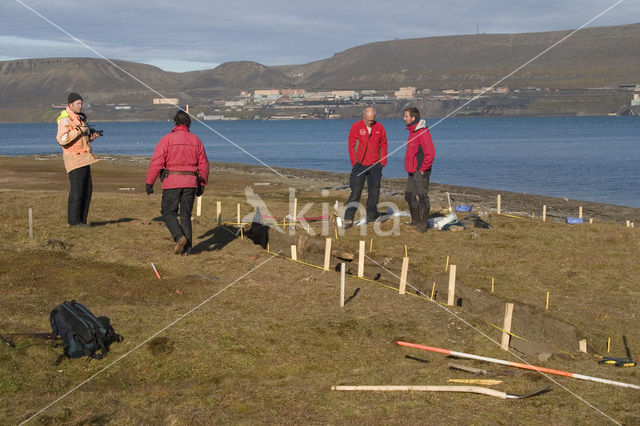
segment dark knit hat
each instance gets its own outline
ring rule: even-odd
[[[83,100],[83,99],[78,93],[72,92],[68,94],[68,99],[67,103],[70,104],[78,100]]]

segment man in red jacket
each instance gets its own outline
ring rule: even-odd
[[[411,107],[404,111],[403,120],[409,132],[405,155],[405,169],[408,175],[405,193],[405,199],[408,203],[412,219],[410,225],[415,226],[418,232],[426,232],[430,206],[428,195],[428,188],[432,165],[435,155],[435,150],[430,133],[424,120],[420,120],[420,114],[417,108]]]
[[[174,250],[176,254],[189,254],[192,244],[192,231],[191,216],[195,196],[201,195],[208,180],[209,172],[209,162],[201,140],[189,131],[191,121],[189,115],[183,111],[178,111],[174,118],[175,126],[170,133],[162,137],[155,149],[151,159],[145,181],[147,194],[153,194],[153,184],[164,168],[165,179],[161,177],[163,193],[161,214],[176,244]],[[180,212],[180,223],[178,219],[178,208]]]
[[[352,169],[350,180],[351,193],[346,204],[344,229],[351,227],[360,199],[366,178],[368,186],[368,194],[366,208],[366,222],[374,222],[377,216],[377,207],[381,185],[382,169],[386,165],[387,155],[387,139],[384,127],[375,120],[376,114],[374,107],[367,107],[363,114],[363,119],[353,124],[348,137],[348,148]]]

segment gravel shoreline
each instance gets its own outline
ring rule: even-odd
[[[448,207],[446,192],[450,195],[452,205],[473,205],[473,212],[497,213],[497,195],[501,193],[502,213],[529,217],[533,214],[537,217],[542,217],[543,204],[547,206],[547,218],[552,221],[563,221],[568,217],[578,217],[580,205],[586,222],[591,218],[600,222],[619,222],[626,226],[626,221],[640,222],[640,209],[631,207],[531,194],[453,185],[431,182],[429,192],[433,211]],[[263,177],[294,180],[294,186],[318,192],[324,189],[343,189],[345,193],[345,201],[349,193],[348,185],[349,173],[344,173],[274,167],[283,177],[276,176],[271,170],[261,166],[214,162],[212,168],[213,172],[224,173],[238,171]],[[405,178],[382,178],[381,199],[392,199],[402,208],[406,207],[404,195]]]

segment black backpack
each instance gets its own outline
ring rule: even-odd
[[[61,336],[64,346],[64,354],[69,358],[79,358],[85,356],[96,359],[100,359],[108,353],[110,345],[114,342],[119,342],[124,339],[112,328],[108,317],[96,317],[90,310],[80,303],[73,300],[64,302],[53,309],[50,314],[50,321],[53,334]]]

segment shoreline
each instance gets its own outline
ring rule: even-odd
[[[620,222],[624,224],[627,219],[633,222],[640,222],[640,208],[572,199],[473,187],[431,182],[429,188],[429,196],[432,205],[431,212],[449,207],[445,194],[450,193],[452,206],[459,205],[473,205],[472,213],[496,213],[497,195],[501,194],[503,212],[523,216],[534,213],[536,217],[541,217],[543,204],[547,206],[547,218],[554,219],[578,216],[579,207],[582,206],[585,219],[593,218],[595,221]],[[274,169],[289,178],[307,179],[313,182],[335,183],[332,188],[316,184],[312,189],[337,189],[347,185],[345,189],[345,201],[349,193],[348,183],[349,173],[320,171],[305,169],[274,167]],[[404,200],[404,189],[406,178],[387,178],[383,176],[380,200],[391,199],[397,202],[401,209],[407,206]],[[214,163],[211,171],[239,171],[264,176],[274,174],[261,165],[257,171],[256,166],[233,163]]]
[[[640,222],[640,208],[533,194],[446,184],[431,181],[429,189],[432,214],[448,208],[446,192],[450,195],[452,205],[473,205],[471,213],[490,214],[497,212],[497,195],[501,194],[502,213],[520,216],[524,218],[541,218],[543,205],[547,206],[547,221],[562,222],[568,217],[577,217],[581,205],[586,224],[591,217],[598,222],[615,222],[625,225],[627,220],[633,222]],[[344,198],[337,201],[344,202],[349,194],[349,173],[278,167],[272,167],[283,176],[278,176],[264,166],[212,161],[211,166],[212,177],[211,184],[215,184],[216,174],[228,175],[237,172],[253,175],[263,180],[276,182],[293,187],[302,192],[317,193],[318,198],[322,197],[321,192],[328,189],[344,193]],[[404,189],[406,178],[387,178],[383,176],[380,201],[393,201],[402,209],[406,209],[404,198]],[[97,155],[100,160],[125,164],[134,163],[148,165],[149,156]],[[0,156],[0,160],[22,158],[36,162],[44,160],[54,160],[62,162],[62,154]]]
[[[636,115],[593,113],[566,113],[542,114],[533,113],[531,114],[478,114],[458,115],[449,118],[472,119],[495,118],[564,118],[571,117],[575,118],[586,117],[636,117]],[[207,123],[212,123],[232,121],[316,121],[351,120],[361,118],[357,115],[353,116],[346,116],[338,118],[311,118],[277,119],[250,119],[240,118],[236,120],[206,120],[198,119],[198,122]],[[171,122],[171,117],[150,119],[103,119],[91,120],[92,123],[132,123]],[[47,119],[32,121],[0,121],[0,124],[49,124],[52,122]],[[423,117],[428,120],[439,120],[444,118],[446,115],[430,115]],[[380,120],[391,119],[401,119],[401,117],[388,115],[382,115],[378,117]]]

